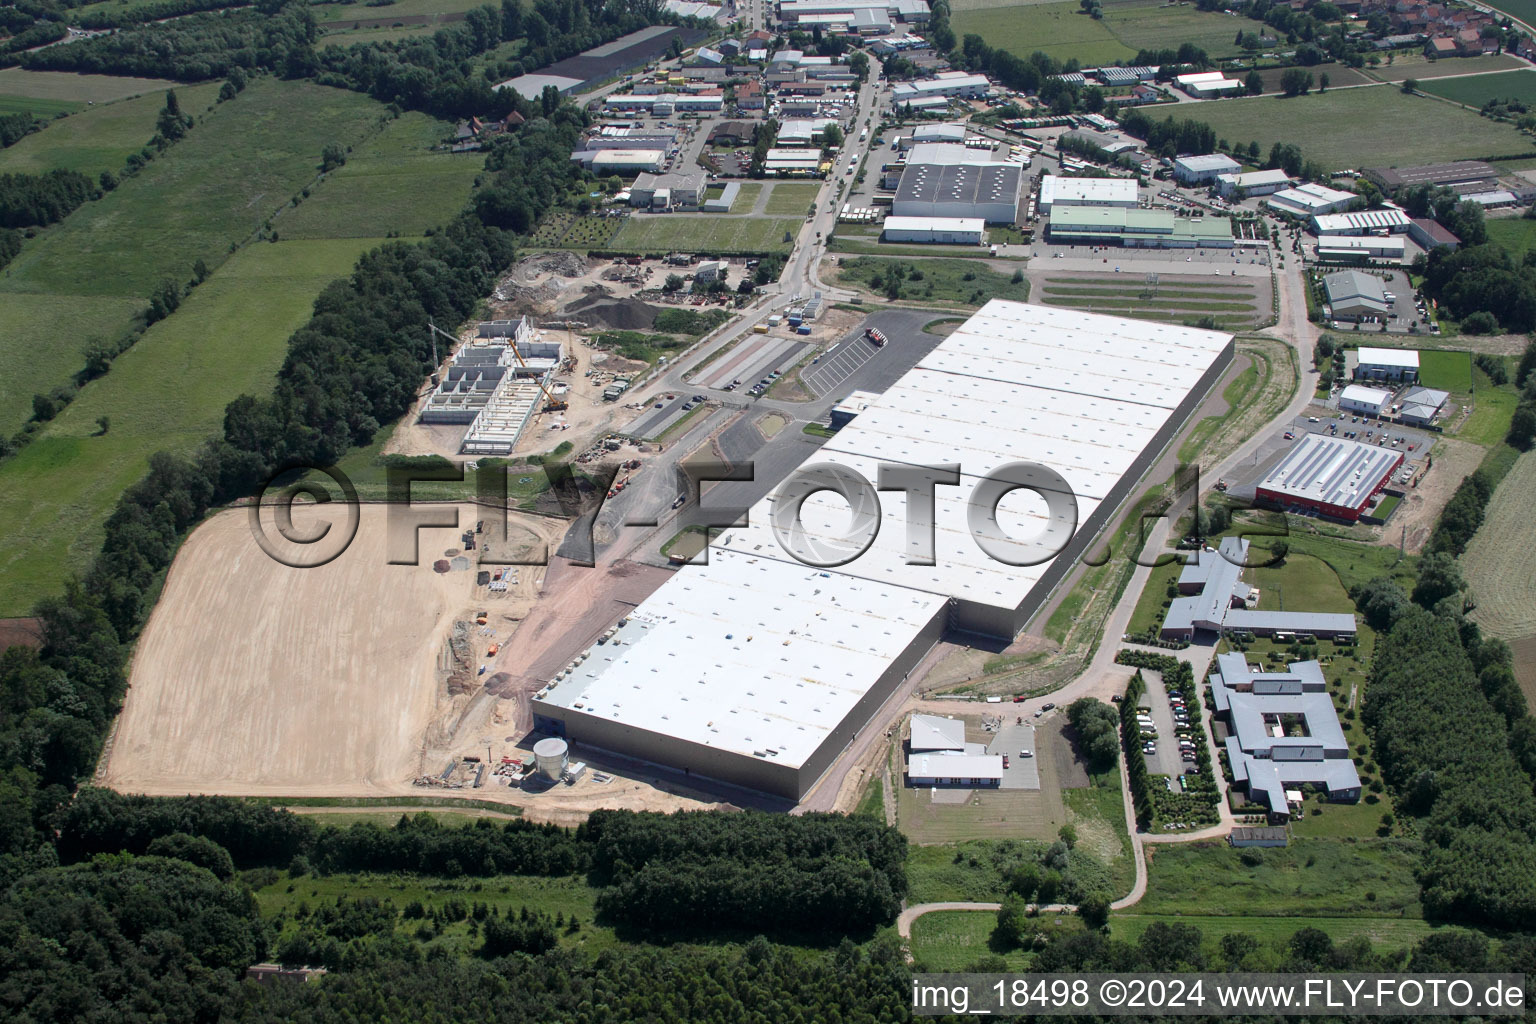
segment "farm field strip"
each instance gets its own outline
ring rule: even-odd
[[[1398,83],[1410,78],[1423,82],[1439,78],[1509,70],[1530,67],[1526,62],[1510,54],[1500,54],[1443,60],[1430,60],[1421,56],[1397,56],[1392,65],[1383,65],[1369,70],[1369,75],[1373,78],[1391,83]]]
[[[188,297],[175,315],[151,327],[135,346],[119,357],[108,374],[91,384],[17,456],[0,465],[0,522],[5,524],[0,557],[0,615],[23,614],[37,598],[56,589],[68,572],[82,571],[100,546],[102,526],[121,492],[143,475],[150,455],[159,450],[188,452],[220,427],[226,405],[241,393],[266,394],[285,354],[287,338],[308,320],[314,299],[328,283],[348,273],[359,256],[381,238],[261,243],[242,250]],[[111,428],[102,436],[96,423],[105,414]]]
[[[1187,6],[1172,6],[1152,0],[1112,0],[1103,4],[1104,18],[1096,20],[1088,17],[1076,3],[1001,3],[981,0],[955,6],[953,19],[957,33],[979,33],[991,45],[1025,57],[1036,49],[1062,60],[1074,57],[1085,63],[1133,58],[1138,50],[1174,48],[1188,41],[1218,58],[1237,52],[1233,19]]]
[[[121,76],[76,74],[72,72],[38,71],[11,68],[0,71],[0,97],[24,98],[68,104],[68,109],[81,109],[88,103],[102,103],[183,86],[170,80]]]
[[[375,126],[384,108],[366,97],[318,86],[259,79],[238,97],[214,109],[181,141],[102,199],[84,205],[59,224],[26,243],[0,279],[0,301],[9,307],[18,295],[32,296],[21,302],[37,307],[45,297],[78,296],[115,299],[143,309],[151,292],[164,280],[187,281],[197,259],[216,269],[233,248],[316,175],[321,150],[327,141],[358,142]],[[53,344],[39,345],[39,335],[15,318],[0,319],[0,364],[15,368],[0,378],[0,430],[15,430],[30,411],[31,394],[51,390],[82,365],[81,347],[89,337],[72,324],[54,324],[45,335]],[[127,315],[117,325],[98,321],[91,332],[115,339],[131,325]],[[249,153],[263,153],[261,162],[250,161]],[[34,358],[46,346],[49,358]]]
[[[1530,496],[1536,493],[1536,451],[1523,453],[1498,486],[1486,510],[1484,521],[1462,557],[1463,572],[1478,605],[1470,617],[1490,634],[1508,641],[1536,635],[1536,519],[1530,515]]]
[[[792,184],[779,183],[774,185],[765,204],[764,212],[769,215],[786,216],[804,216],[807,209],[817,198],[822,186],[796,183]]]
[[[793,239],[801,226],[802,220],[787,218],[744,218],[725,215],[660,214],[630,217],[610,242],[614,249],[654,252],[690,251],[701,252],[788,252],[792,243],[782,240],[787,232]]]
[[[1430,98],[1405,95],[1385,85],[1338,90],[1292,98],[1270,96],[1212,101],[1186,105],[1187,117],[1210,125],[1219,136],[1238,142],[1256,141],[1264,151],[1276,142],[1298,142],[1305,157],[1331,169],[1354,167],[1363,151],[1370,153],[1374,162],[1384,166],[1401,166],[1529,151],[1532,143],[1512,125],[1490,121],[1472,111],[1446,106]],[[1427,134],[1422,127],[1432,116],[1436,131]]]
[[[1506,71],[1462,77],[1446,78],[1419,85],[1420,90],[1445,99],[1477,108],[1494,99],[1518,99],[1528,104],[1536,103],[1536,70],[1528,69]]]
[[[41,130],[33,133],[0,151],[0,173],[39,174],[52,169],[75,170],[94,178],[104,171],[120,174],[128,157],[144,148],[155,134],[157,118],[166,101],[160,91],[138,97],[99,105],[53,121]],[[183,110],[200,112],[217,96],[218,84],[178,87],[177,94]]]

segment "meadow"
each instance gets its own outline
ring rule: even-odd
[[[1205,102],[1180,108],[1187,117],[1209,124],[1219,137],[1238,142],[1256,141],[1266,153],[1274,142],[1297,142],[1305,158],[1317,162],[1329,170],[1355,167],[1363,154],[1369,154],[1373,165],[1402,166],[1528,151],[1532,142],[1511,125],[1490,121],[1471,111],[1448,107],[1429,98],[1406,95],[1396,88],[1382,86],[1335,90],[1292,98],[1266,96]],[[1434,123],[1433,132],[1424,131],[1425,123]]]
[[[1000,298],[1026,301],[1031,293],[1028,279],[1013,280],[1011,276],[996,272],[972,261],[959,259],[927,259],[905,260],[882,257],[861,256],[842,259],[838,272],[839,281],[846,284],[855,284],[881,295],[890,296],[885,283],[893,270],[902,275],[899,298],[911,301],[977,306],[992,298]]]
[[[1196,9],[1193,5],[1170,6],[1154,0],[1111,0],[1103,4],[1104,18],[1097,20],[1089,18],[1074,1],[1034,4],[980,3],[956,6],[952,21],[957,34],[978,33],[991,45],[1023,56],[1038,49],[1061,61],[1076,57],[1084,65],[1132,59],[1140,49],[1176,48],[1189,41],[1215,57],[1235,55],[1236,19]]]
[[[660,214],[631,216],[610,242],[615,250],[665,253],[677,251],[707,253],[739,252],[752,253],[789,252],[792,243],[784,240],[786,233],[793,239],[802,225],[802,218],[755,217],[748,218],[727,215]]]
[[[1411,78],[1422,81],[1443,77],[1509,70],[1528,67],[1524,61],[1511,54],[1494,54],[1452,59],[1432,60],[1417,54],[1397,53],[1391,65],[1383,64],[1368,71],[1374,78],[1395,83]]]
[[[1521,454],[1508,475],[1500,482],[1486,510],[1484,523],[1475,535],[1461,561],[1468,584],[1479,603],[1471,616],[1487,633],[1509,641],[1536,635],[1536,522],[1529,513],[1530,495],[1536,491],[1536,451]]]
[[[816,200],[822,186],[818,184],[790,183],[777,183],[773,187],[765,205],[765,212],[770,215],[793,216],[804,216],[806,211]]]
[[[1443,79],[1420,84],[1421,91],[1479,109],[1491,99],[1516,99],[1528,104],[1536,103],[1536,70],[1526,69]]]
[[[396,0],[382,6],[371,6],[364,2],[316,4],[314,12],[316,19],[322,26],[333,23],[418,16],[438,16],[446,14],[460,14],[476,7],[485,6],[485,0]]]
[[[1212,316],[1220,327],[1252,326],[1269,320],[1272,314],[1269,282],[1254,278],[1170,280],[1151,289],[1139,275],[1124,275],[1118,279],[1103,275],[1091,278],[1049,277],[1040,286],[1039,302],[1108,314],[1174,321]]]
[[[155,324],[16,457],[0,466],[0,614],[23,612],[71,571],[82,570],[99,547],[102,524],[123,489],[138,480],[155,450],[189,451],[219,429],[226,404],[241,393],[264,394],[285,354],[288,337],[307,321],[319,290],[351,271],[358,257],[390,233],[415,237],[463,207],[480,162],[476,157],[426,151],[445,126],[421,115],[407,115],[379,126],[385,108],[363,97],[326,88],[265,80],[217,109],[184,140],[106,198],[82,209],[27,247],[0,284],[6,308],[25,312],[0,323],[0,350],[19,354],[0,363],[0,388],[17,397],[14,428],[30,409],[30,394],[56,384],[82,365],[81,346],[91,335],[114,336],[127,326],[160,275],[182,275],[201,254],[215,271],[170,318]],[[319,149],[332,138],[354,143],[348,163],[317,182]],[[67,292],[80,257],[60,246],[92,246],[102,267]],[[242,241],[279,208],[272,225],[281,241]],[[250,151],[266,155],[261,167],[242,168]],[[307,185],[311,195],[296,208],[284,205]],[[104,415],[111,427],[101,434],[97,420]],[[59,343],[41,347],[37,339],[57,337]]]
[[[311,196],[273,221],[281,239],[379,237],[392,230],[403,235],[418,235],[450,219],[461,207],[484,163],[483,154],[434,152],[430,149],[451,131],[451,125],[412,111],[401,116],[354,149],[343,166],[328,175],[325,183],[312,190]]]
[[[1464,394],[1472,389],[1472,363],[1470,354],[1463,351],[1434,349],[1420,351],[1420,381],[1424,386]]]
[[[121,492],[144,475],[150,454],[163,450],[188,452],[221,427],[225,405],[241,393],[266,394],[285,354],[288,337],[308,320],[314,298],[326,284],[348,273],[359,255],[381,240],[344,239],[253,244],[237,254],[189,296],[175,315],[151,327],[135,346],[120,356],[106,376],[92,383],[16,457],[0,464],[0,523],[5,524],[0,557],[0,615],[22,614],[41,596],[55,591],[68,573],[83,570],[100,547],[102,525]],[[100,416],[109,416],[110,428],[102,435],[97,422]]]
[[[258,81],[235,99],[216,107],[181,141],[111,193],[76,210],[70,217],[27,243],[0,278],[0,302],[64,309],[85,298],[99,310],[107,298],[142,310],[152,290],[167,278],[185,282],[199,258],[212,270],[317,175],[320,152],[327,141],[359,142],[376,126],[384,108],[365,97],[331,88],[269,80]],[[88,334],[67,315],[51,324],[7,318],[0,322],[0,364],[10,368],[0,379],[0,430],[16,430],[30,412],[31,394],[52,389],[83,364],[79,349],[93,333],[115,338],[131,325],[127,315],[114,326],[94,317]]]
[[[1501,245],[1508,250],[1511,257],[1516,263],[1520,262],[1525,253],[1536,247],[1536,219],[1527,219],[1523,217],[1488,218],[1485,223],[1490,241]]]
[[[133,98],[97,105],[71,115],[55,119],[42,130],[27,136],[0,152],[0,173],[38,174],[53,169],[75,170],[94,178],[104,171],[120,174],[128,157],[144,148],[155,134],[157,118],[165,103],[164,92],[156,91]],[[218,83],[177,88],[177,96],[184,110],[197,113],[214,100],[218,92]]]
[[[160,79],[78,74],[70,72],[36,71],[11,68],[0,71],[0,114],[14,110],[30,110],[42,117],[82,109],[90,104],[108,102],[176,87],[178,83]]]

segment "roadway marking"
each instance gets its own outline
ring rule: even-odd
[[[801,380],[820,397],[825,397],[843,381],[847,379],[868,361],[878,350],[869,342],[860,343],[862,336],[847,339],[829,351],[811,373],[802,373]]]

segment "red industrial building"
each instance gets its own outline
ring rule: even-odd
[[[1309,510],[1321,515],[1348,522],[1357,521],[1391,479],[1404,460],[1404,453],[1394,448],[1310,432],[1297,441],[1294,448],[1256,485],[1256,500],[1287,510]]]

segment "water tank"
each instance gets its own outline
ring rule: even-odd
[[[558,781],[566,770],[568,759],[568,747],[565,740],[551,737],[540,740],[534,745],[534,752],[537,769],[543,776],[552,781]]]

